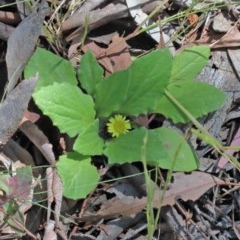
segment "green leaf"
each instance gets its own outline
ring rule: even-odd
[[[87,129],[89,125],[94,121],[95,117],[95,113],[93,100],[90,95],[84,94],[78,87],[71,85],[67,83],[55,83],[46,87],[42,87],[41,89],[33,94],[34,99],[36,103],[43,112],[44,114],[49,116],[55,125],[58,126],[61,131],[66,133],[72,137],[81,132]]]
[[[113,112],[119,110],[120,107],[124,100],[126,99],[127,95],[127,91],[129,83],[129,72],[125,70],[117,72],[116,72],[111,75],[107,77],[101,82],[97,85],[96,89],[95,100],[95,106],[97,114],[97,116],[107,117],[108,116]]]
[[[169,129],[164,127],[160,128],[154,130],[155,134],[159,136],[160,142],[162,144],[159,144],[158,151],[164,152],[164,156],[160,158],[155,158],[155,160],[147,159],[148,164],[158,166],[164,169],[173,169],[173,171],[182,171],[189,172],[194,170],[198,168],[198,161],[197,157],[194,152],[184,138],[184,137],[174,130]],[[150,136],[147,138],[149,142],[149,140]]]
[[[122,164],[127,162],[129,163],[133,162],[140,161],[142,156],[142,151],[143,141],[146,134],[147,129],[143,128],[139,128],[141,129],[136,129],[120,136],[106,143],[106,148],[104,153],[108,158],[109,163],[117,163]],[[149,136],[146,149],[147,159],[153,160],[156,159],[160,159],[165,155],[161,150],[160,152],[161,146],[161,142],[159,136],[154,133],[156,132],[149,130]]]
[[[172,169],[175,171],[192,171],[198,167],[198,161],[196,156],[188,144],[182,136],[175,131],[165,128],[161,128],[150,130],[143,128],[139,128],[141,129],[136,129],[126,134],[112,140],[106,143],[106,148],[104,153],[108,158],[109,163],[117,163],[122,164],[127,162],[132,163],[130,162],[140,161],[145,158],[146,158],[147,164],[151,165],[158,166],[165,169]],[[146,156],[143,156],[143,145],[145,149]],[[144,146],[144,139],[147,136],[146,146]]]
[[[160,49],[152,52],[134,61],[128,70],[130,73],[130,82],[125,99],[124,103],[120,106],[119,112],[126,115],[137,115],[146,113],[151,111],[155,109],[157,103],[157,99],[162,96],[165,88],[168,84],[170,79],[172,64],[172,58],[168,49]]]
[[[84,157],[74,152],[61,156],[59,160],[56,165],[57,166],[57,170],[63,183],[63,193],[65,197],[70,198],[75,200],[78,199],[85,198],[91,191],[95,189],[100,178],[96,168],[91,164],[91,159],[87,157]]]
[[[24,71],[25,78],[28,78],[34,76],[37,72],[39,75],[39,80],[36,89],[37,90],[44,86],[50,85],[54,83],[55,82],[59,82],[59,83],[63,82],[75,85],[77,85],[76,74],[70,62],[48,51],[38,47],[29,61]]]
[[[171,79],[171,82],[182,81],[193,81],[199,73],[207,63],[210,55],[210,48],[205,46],[193,46],[193,47],[185,49],[180,53],[175,56],[173,60]]]
[[[125,134],[120,135],[118,138],[114,138],[107,142],[106,143],[106,148],[104,151],[104,153],[108,158],[109,163],[115,163],[122,164],[127,162],[132,163],[130,162],[140,161],[141,157],[141,147],[143,143],[143,138],[145,134],[146,129],[142,128],[138,129],[136,129]]]
[[[196,118],[200,117],[208,113],[217,109],[225,102],[226,98],[224,93],[218,89],[213,86],[206,83],[200,82],[183,82],[180,84],[175,84],[169,85],[167,89],[170,94],[174,96],[180,104],[192,114]],[[168,118],[172,119],[174,123],[180,122],[185,123],[189,121],[188,117],[182,113],[182,111],[165,95],[159,100],[158,105],[156,109],[157,112],[162,114]]]
[[[101,155],[103,152],[104,143],[103,139],[99,136],[98,131],[99,133],[99,119],[97,119],[91,124],[90,124],[88,128],[79,135],[75,141],[73,148],[76,151],[84,155]]]
[[[118,112],[127,115],[137,115],[149,112],[156,108],[157,100],[163,93],[163,91],[169,82],[171,71],[171,63],[172,59],[168,49],[154,51],[134,61],[132,65],[127,70],[116,72],[108,77],[97,86],[95,98],[97,115],[107,117],[113,112]]]
[[[82,56],[80,67],[78,71],[79,73],[81,86],[85,89],[87,93],[93,96],[94,96],[95,92],[96,85],[102,81],[103,77],[103,70],[98,63],[94,57],[90,50],[89,50]]]

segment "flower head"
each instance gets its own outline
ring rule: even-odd
[[[119,114],[118,114],[113,117],[110,118],[108,123],[107,124],[107,130],[112,136],[113,137],[117,137],[121,134],[127,133],[131,129],[131,125],[129,121],[129,120],[126,119],[126,117]]]

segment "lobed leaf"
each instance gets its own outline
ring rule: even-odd
[[[130,79],[129,86],[126,93],[125,100],[118,111],[124,114],[129,115],[136,116],[140,114],[148,113],[155,109],[157,103],[157,99],[162,96],[165,88],[168,84],[170,79],[172,64],[172,59],[170,53],[168,49],[158,49],[134,61],[128,70]]]
[[[123,70],[125,71],[122,71],[116,72],[109,76],[105,78],[102,82],[98,84],[96,88],[95,101],[95,106],[98,118],[99,117],[107,117],[115,111],[118,111],[123,102],[126,98],[127,96],[127,92],[129,84],[129,71]]]
[[[200,117],[208,113],[217,109],[225,102],[226,98],[224,93],[218,89],[213,86],[206,83],[200,82],[183,82],[180,84],[176,83],[176,84],[169,85],[167,89],[170,94],[174,96],[175,99],[196,118]],[[165,95],[158,101],[158,105],[156,109],[157,112],[162,114],[168,118],[172,119],[174,123],[180,122],[185,123],[189,121],[188,117]]]
[[[41,48],[37,48],[30,60],[25,68],[24,73],[25,77],[31,77],[37,73],[39,73],[39,80],[36,89],[53,84],[55,82],[61,83],[62,82],[77,85],[76,75],[74,70],[70,62],[52,53],[51,52]]]
[[[106,142],[106,147],[104,151],[104,153],[108,158],[109,163],[115,163],[122,164],[127,162],[131,163],[132,162],[140,161],[141,157],[141,147],[143,143],[143,139],[146,133],[146,129],[145,128],[141,128],[128,132],[130,133],[120,135],[118,138],[111,139],[110,141]]]
[[[45,115],[49,116],[55,125],[58,126],[61,131],[66,133],[72,137],[86,130],[90,124],[94,121],[95,117],[94,102],[90,95],[84,94],[80,89],[73,85],[66,83],[54,83],[54,84],[42,88],[33,94],[33,97],[36,103]]]
[[[159,136],[161,149],[159,147],[157,151],[161,151],[165,153],[163,157],[159,159],[160,158],[155,158],[155,160],[147,159],[148,164],[158,166],[164,169],[171,169],[174,171],[180,171],[189,172],[194,170],[198,168],[199,163],[197,157],[194,152],[186,141],[183,136],[178,133],[177,131],[163,127],[160,128],[152,130],[155,134]]]
[[[99,119],[95,119],[95,121],[89,125],[89,126],[86,130],[79,134],[79,135],[75,141],[74,144],[73,149],[78,152],[84,155],[101,155],[103,152],[104,143],[103,139],[99,136],[98,131],[99,133]]]
[[[95,92],[96,85],[102,81],[103,77],[103,70],[94,57],[90,50],[89,50],[82,56],[80,67],[78,71],[80,77],[79,82],[80,80],[81,85],[86,91],[89,94],[93,96],[94,96]]]
[[[171,82],[184,81],[193,81],[207,63],[210,55],[210,48],[205,46],[193,46],[193,47],[185,49],[180,53],[176,55],[173,59],[172,69],[171,76]]]
[[[91,157],[84,157],[74,152],[61,156],[56,165],[57,166],[57,170],[63,183],[63,193],[65,197],[70,198],[75,200],[78,199],[85,198],[91,191],[95,189],[100,178],[96,168],[91,164]]]
[[[198,168],[198,161],[196,156],[188,144],[182,136],[175,131],[165,128],[161,128],[150,130],[144,128],[140,128],[132,131],[113,140],[106,143],[106,148],[104,154],[108,157],[109,163],[115,163],[122,164],[127,162],[129,163],[142,160],[142,159],[146,158],[147,163],[150,165],[158,166],[165,169],[172,169],[175,171],[191,171]],[[144,147],[146,156],[143,156],[143,147]],[[146,143],[144,140],[145,136],[147,138]]]

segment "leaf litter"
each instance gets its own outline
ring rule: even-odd
[[[26,17],[20,12],[21,6],[16,6],[23,20],[15,29],[7,19],[3,19],[0,26],[0,38],[4,41],[8,40],[8,47],[5,53],[8,72],[7,96],[0,108],[0,140],[7,155],[14,148],[15,156],[24,156],[23,149],[32,157],[35,166],[42,165],[47,161],[50,167],[47,171],[36,171],[34,178],[42,174],[49,185],[43,184],[44,191],[48,191],[47,218],[42,217],[40,221],[46,223],[43,239],[58,239],[57,235],[67,239],[66,232],[72,231],[71,236],[92,234],[99,235],[95,239],[122,239],[146,237],[146,220],[143,214],[147,201],[145,186],[143,177],[132,177],[125,181],[116,179],[134,174],[141,174],[140,167],[135,168],[130,163],[128,170],[118,167],[106,166],[100,158],[101,171],[108,173],[103,177],[115,179],[113,184],[103,183],[87,198],[85,204],[78,202],[82,208],[82,216],[72,214],[81,210],[76,206],[77,202],[62,198],[62,184],[54,169],[56,159],[65,151],[71,149],[71,139],[67,136],[63,136],[67,149],[61,148],[59,131],[55,129],[30,100],[37,81],[38,76],[19,82],[23,70],[37,45],[49,49],[58,54],[67,57],[70,53],[64,40],[77,46],[71,49],[71,56],[78,56],[88,49],[92,50],[100,64],[104,67],[106,75],[125,68],[129,66],[134,56],[144,53],[155,47],[159,39],[150,39],[147,35],[126,42],[124,38],[140,23],[132,20],[131,11],[125,3],[107,3],[103,1],[92,1],[88,0],[81,5],[55,3],[50,6],[46,1],[42,1],[38,10],[36,9]],[[196,151],[200,158],[205,157],[213,159],[217,167],[221,167],[221,175],[217,175],[214,167],[206,172],[195,171],[190,174],[180,173],[173,173],[173,177],[162,199],[163,190],[152,181],[155,192],[152,205],[157,209],[161,206],[162,210],[159,226],[162,227],[164,218],[168,224],[162,230],[161,239],[175,239],[171,232],[175,231],[177,235],[184,238],[211,237],[218,240],[221,235],[226,239],[234,239],[238,236],[239,218],[228,218],[236,213],[233,208],[239,209],[238,201],[233,200],[239,198],[239,192],[238,188],[231,193],[231,184],[238,185],[239,174],[232,166],[230,170],[223,164],[226,162],[199,140],[191,139],[192,145],[196,147]],[[202,119],[202,124],[224,143],[228,137],[230,146],[238,146],[238,115],[226,121],[229,111],[237,112],[239,105],[239,85],[238,78],[235,74],[239,52],[231,52],[230,48],[238,46],[239,25],[236,17],[239,7],[236,3],[229,8],[219,10],[229,15],[223,19],[219,17],[209,21],[207,16],[200,12],[199,16],[203,15],[203,21],[199,17],[190,28],[192,32],[188,35],[178,36],[174,43],[182,49],[190,45],[209,45],[212,49],[213,58],[200,75],[201,79],[206,79],[210,76],[219,81],[228,93],[231,100],[220,115]],[[22,175],[8,176],[1,184],[1,204],[10,203],[10,196],[20,201],[24,198],[31,198],[32,179]],[[1,233],[8,237],[13,233],[22,236],[26,234],[35,239],[40,227],[40,222],[31,226],[26,224],[34,219],[30,212],[26,213],[13,202],[11,208],[18,207],[20,213],[12,214],[13,219],[18,222],[24,214],[25,221],[21,222],[21,227],[14,231],[1,229]],[[161,37],[166,35],[170,38],[179,31],[180,25],[176,23],[168,25],[163,25],[157,36],[167,44],[167,39]],[[170,6],[166,1],[165,8],[158,15],[164,18],[179,8],[186,8],[184,1],[176,1]],[[156,7],[148,1],[142,1],[137,5],[141,13],[148,14]],[[161,116],[142,116],[145,125],[151,127],[161,121]],[[69,217],[70,221],[76,224],[83,223],[82,232],[68,224],[62,225],[65,219],[62,215]],[[223,21],[227,25],[232,27],[221,33],[216,25],[219,21]],[[64,19],[61,24],[56,18],[56,29],[51,29],[52,19],[59,15]],[[39,119],[27,117],[27,109],[41,117]],[[56,42],[49,41],[46,31],[58,38]],[[101,38],[111,36],[111,43],[102,43]],[[230,85],[223,81],[229,81],[230,71],[234,84]],[[86,40],[81,42],[84,28],[87,32]],[[61,28],[62,39],[58,37],[57,27]],[[219,127],[210,128],[212,119]],[[5,156],[4,161],[12,162],[13,158]],[[228,154],[238,154],[237,150],[229,150]],[[221,192],[227,192],[227,200],[222,197]],[[214,14],[216,10],[211,8],[208,14]],[[88,26],[86,24],[86,15],[90,16]],[[171,125],[172,123],[164,120],[162,124]],[[232,63],[224,55],[227,51]],[[12,226],[12,220],[3,222]],[[131,226],[136,226],[135,230],[130,233]],[[193,217],[187,218],[187,212],[191,213]],[[79,61],[76,57],[74,61],[77,66]],[[85,13],[79,18],[78,12]],[[44,197],[39,199],[44,205]],[[200,233],[208,228],[208,233]],[[223,128],[228,130],[224,136]],[[178,226],[174,219],[179,219]],[[53,210],[55,217],[50,216]],[[25,168],[19,168],[19,173]],[[211,22],[215,21],[212,29]],[[111,30],[106,33],[106,28]],[[229,224],[224,226],[224,221]],[[98,224],[98,229],[93,227]],[[19,144],[19,148],[13,147]],[[234,210],[226,211],[226,208]],[[42,34],[45,27],[46,32]],[[230,64],[225,68],[226,63]],[[219,59],[215,53],[219,54]]]

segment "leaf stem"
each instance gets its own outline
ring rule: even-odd
[[[146,213],[147,223],[148,233],[147,240],[151,240],[153,236],[155,230],[156,222],[158,222],[158,219],[155,219],[154,214],[154,208],[153,204],[154,194],[154,190],[152,187],[151,179],[147,168],[146,148],[146,146],[148,139],[148,131],[146,131],[146,133],[143,139],[143,143],[141,151],[141,160],[143,165],[145,180],[146,184],[147,198],[147,206]]]

